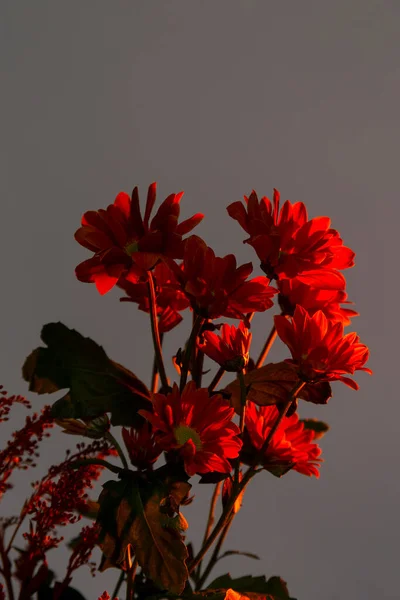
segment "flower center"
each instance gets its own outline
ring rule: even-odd
[[[199,435],[197,431],[185,425],[180,425],[174,429],[174,434],[177,441],[180,445],[184,445],[187,441],[192,440],[197,450],[202,450],[202,443]]]
[[[126,245],[125,248],[124,247],[126,253],[130,256],[136,252],[138,251],[139,247],[138,241],[136,241],[134,240]]]

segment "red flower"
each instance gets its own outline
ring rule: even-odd
[[[125,444],[128,451],[131,463],[139,469],[142,470],[152,468],[153,463],[157,460],[160,455],[162,450],[158,444],[155,436],[149,423],[145,422],[140,429],[130,428],[129,430],[124,427],[122,429],[122,436]]]
[[[242,321],[238,328],[225,324],[222,325],[220,335],[206,330],[203,335],[203,342],[199,344],[200,349],[210,358],[216,362],[227,371],[240,372],[247,366],[249,359],[249,351],[252,335]]]
[[[309,278],[322,277],[321,270],[326,271],[324,277],[329,280],[330,272],[334,278],[337,271],[354,265],[354,252],[344,246],[338,232],[330,227],[330,219],[326,217],[318,217],[308,221],[306,206],[300,202],[293,204],[287,200],[279,212],[280,193],[274,188],[273,205],[267,197],[259,199],[253,190],[249,198],[244,197],[246,206],[239,202],[232,203],[227,209],[230,216],[235,219],[250,236],[245,242],[253,246],[268,277],[277,279],[294,277],[301,274],[303,281],[310,283]]]
[[[109,205],[106,210],[88,211],[82,216],[82,226],[75,232],[75,239],[82,245],[95,253],[93,257],[81,263],[76,269],[77,278],[84,282],[94,282],[99,292],[104,295],[117,283],[121,276],[136,281],[144,270],[152,269],[162,257],[182,258],[184,245],[182,236],[191,231],[202,219],[203,215],[197,214],[179,224],[180,202],[183,193],[168,195],[149,224],[150,215],[156,199],[156,182],[149,187],[144,218],[140,214],[138,187],[134,188],[131,199],[124,191],[118,194],[113,204]]]
[[[295,278],[293,279],[285,279],[278,282],[279,295],[278,299],[283,314],[293,315],[296,305],[300,305],[307,310],[310,316],[314,315],[320,309],[331,322],[341,322],[345,325],[349,325],[352,317],[358,316],[358,312],[348,308],[341,307],[340,304],[353,304],[348,301],[346,292],[342,289],[322,289],[315,287],[311,287]]]
[[[195,311],[206,318],[214,319],[222,316],[241,319],[245,319],[245,313],[257,311],[261,312],[266,310],[274,304],[270,298],[278,292],[269,285],[269,280],[264,277],[258,277],[245,281],[253,269],[250,262],[237,268],[235,255],[231,254],[224,257],[216,257],[212,249],[206,245],[202,239],[194,235],[186,240],[184,258],[182,267],[170,265],[175,270],[175,274]]]
[[[319,477],[319,471],[321,450],[317,444],[313,443],[315,432],[304,429],[304,425],[299,420],[297,412],[288,417],[284,418],[272,438],[263,456],[259,462],[265,469],[275,474],[282,474],[291,468],[305,475]],[[246,464],[251,464],[262,448],[269,433],[279,415],[279,411],[276,406],[258,406],[250,400],[246,409],[245,420],[244,443],[240,459]]]
[[[160,333],[168,332],[182,321],[181,311],[189,307],[189,301],[181,289],[173,271],[164,262],[160,262],[155,266],[154,271],[157,311],[159,321],[158,324]],[[120,299],[123,302],[137,302],[139,309],[149,313],[150,309],[148,286],[146,282],[133,283],[123,278],[119,281],[118,286],[126,292],[127,296]]]
[[[342,375],[346,373],[353,374],[357,370],[362,370],[371,374],[372,370],[363,367],[369,357],[369,351],[366,345],[359,342],[359,338],[355,332],[344,335],[344,327],[342,322],[332,322],[328,320],[322,311],[318,311],[311,317],[303,307],[297,305],[291,321],[283,316],[275,316],[275,325],[279,336],[290,349],[293,359],[285,361],[297,366],[302,377],[308,381],[315,381],[340,380],[354,389],[358,389],[357,382]]]
[[[207,389],[196,389],[195,383],[191,381],[185,387],[181,395],[176,384],[169,395],[153,394],[154,413],[142,410],[138,412],[151,423],[156,432],[159,445],[166,451],[177,449],[184,462],[186,472],[191,476],[197,473],[203,474],[212,471],[223,473],[229,473],[232,468],[229,460],[237,457],[242,444],[239,436],[240,430],[231,420],[234,415],[234,409],[230,407],[229,403],[219,395],[209,396]]]

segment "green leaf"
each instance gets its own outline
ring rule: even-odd
[[[303,423],[305,429],[313,431],[315,434],[314,440],[321,439],[330,428],[329,425],[322,421],[311,419],[303,419],[299,422]]]
[[[229,573],[215,579],[206,589],[220,592],[225,591],[223,598],[227,598],[227,592],[232,590],[241,594],[251,599],[253,594],[260,595],[269,600],[296,600],[290,597],[286,584],[281,578],[274,576],[267,580],[264,576],[253,576],[249,575],[234,579],[233,580]],[[233,597],[228,600],[235,600]]]
[[[58,322],[45,325],[41,333],[41,339],[48,346],[36,348],[26,359],[22,369],[23,377],[30,385],[29,389],[39,394],[52,393],[61,389],[70,389],[67,394],[55,402],[52,408],[52,415],[57,419],[74,418],[94,418],[106,413],[111,413],[111,424],[130,426],[142,423],[142,417],[136,413],[141,409],[151,410],[150,394],[146,386],[131,372],[109,358],[102,347],[92,340]]]
[[[187,496],[191,486],[185,481],[177,481],[170,478],[160,480],[156,471],[148,475],[132,475],[123,479],[119,482],[108,482],[99,498],[100,508],[98,520],[102,528],[101,541],[100,546],[104,555],[100,570],[113,566],[118,566],[126,570],[130,554],[133,553],[146,576],[150,578],[159,588],[178,594],[183,592],[188,576],[187,568],[185,562],[189,555],[181,533],[188,525],[179,510],[180,505]]]

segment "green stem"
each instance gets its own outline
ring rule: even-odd
[[[228,522],[238,496],[256,472],[255,468],[250,467],[239,484],[235,493],[232,494],[222,514],[206,542],[201,549],[188,566],[189,573],[191,573],[197,566],[203,558],[218,536],[222,531]]]
[[[192,329],[186,348],[183,358],[182,364],[182,368],[180,382],[180,391],[182,392],[186,384],[192,355],[194,348],[195,348],[196,340],[205,319],[198,314],[194,323]]]
[[[239,426],[242,439],[245,425],[245,418],[247,395],[247,390],[245,382],[244,372],[243,370],[238,373],[238,377],[240,385],[240,422]],[[239,482],[240,470],[240,456],[238,456],[235,467],[234,488],[238,486]]]
[[[209,512],[207,524],[203,540],[203,545],[205,544],[210,534],[212,527],[214,523],[215,515],[216,504],[221,491],[222,482],[218,482],[215,486],[213,494],[211,499]],[[200,577],[201,564],[200,560],[197,571],[197,576]]]
[[[275,340],[277,336],[277,332],[275,326],[273,326],[269,335],[263,347],[255,366],[258,368],[262,366]]]
[[[210,395],[211,393],[218,384],[222,378],[225,372],[225,369],[221,366],[216,373],[209,386],[208,387],[208,391]]]
[[[234,490],[232,490],[232,494],[221,516],[213,530],[197,555],[193,559],[188,567],[189,573],[192,572],[203,558],[216,539],[228,524],[230,517],[236,501],[239,496],[254,475],[263,469],[257,469],[258,460],[254,465],[249,468]],[[270,431],[260,451],[256,456],[261,458],[267,449],[272,438],[291,405],[306,383],[299,381],[294,387],[290,393],[289,398],[279,415],[274,425]]]
[[[129,466],[127,460],[121,447],[119,443],[113,435],[109,432],[108,431],[105,435],[105,439],[111,443],[115,448],[117,451],[123,465],[124,469],[128,470]]]
[[[157,360],[156,356],[154,356],[153,367],[151,385],[151,391],[152,393],[156,393],[158,388],[159,377],[158,373]],[[160,343],[162,349],[163,338],[164,334],[160,332]]]
[[[126,600],[133,600],[134,596],[134,583],[138,562],[136,558],[135,558],[131,568],[128,572],[127,577],[127,587]]]
[[[108,469],[112,472],[116,474],[120,474],[124,470],[102,459],[94,458],[84,459],[75,461],[70,464],[70,468],[77,469],[82,466],[93,465],[97,465],[102,466]]]
[[[219,553],[228,533],[234,517],[232,513],[229,519],[222,532],[213,552],[209,562],[203,574],[198,581],[196,585],[196,591],[200,590],[203,586],[219,558]]]
[[[283,419],[286,415],[293,402],[306,384],[306,382],[300,381],[294,386],[295,387],[291,390],[288,401],[284,405],[278,416],[265,441],[258,454],[258,457],[262,459],[272,439]]]
[[[111,600],[115,600],[114,599],[118,593],[125,578],[125,573],[122,569],[121,572],[121,573],[116,584],[114,591],[111,596]]]
[[[155,358],[159,375],[160,375],[162,386],[168,390],[169,384],[165,369],[162,355],[161,340],[158,328],[158,323],[156,299],[154,281],[151,271],[148,271],[148,285],[150,309],[151,325],[152,334],[155,353]]]

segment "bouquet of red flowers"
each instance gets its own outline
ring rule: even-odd
[[[280,577],[248,576],[234,579],[228,574],[210,582],[209,577],[218,559],[241,550],[224,552],[222,547],[234,517],[239,513],[245,492],[254,477],[281,477],[292,470],[318,478],[322,452],[317,442],[329,428],[323,421],[298,418],[298,400],[325,405],[332,395],[331,382],[340,381],[357,390],[359,385],[349,376],[365,367],[370,352],[355,333],[343,332],[357,313],[349,307],[343,270],[354,265],[354,252],[345,245],[327,216],[309,219],[304,203],[286,201],[280,209],[279,191],[274,190],[273,201],[254,193],[228,206],[228,213],[243,229],[260,262],[260,275],[252,277],[252,263],[238,266],[234,254],[220,257],[199,237],[190,233],[203,218],[202,213],[179,222],[181,193],[168,196],[151,218],[156,198],[156,183],[150,185],[143,217],[136,187],[131,196],[121,192],[108,208],[85,212],[74,238],[93,254],[75,269],[78,280],[94,284],[102,296],[116,286],[125,292],[121,300],[136,303],[149,317],[154,348],[154,365],[150,387],[124,366],[110,359],[99,344],[58,322],[45,325],[41,334],[42,344],[26,358],[22,372],[31,392],[45,394],[67,390],[54,404],[30,416],[0,453],[0,497],[12,487],[9,480],[15,469],[33,468],[40,441],[52,430],[88,438],[34,485],[18,516],[0,520],[0,598],[65,600],[84,597],[70,586],[75,569],[87,564],[94,575],[97,565],[90,560],[95,546],[101,549],[100,572],[112,567],[119,572],[112,597],[105,591],[102,600],[124,594],[126,598],[204,598],[218,600],[243,598],[290,599],[287,585]],[[197,550],[187,541],[188,527],[184,506],[193,501],[192,488],[194,481],[214,487],[202,545]],[[64,578],[57,582],[47,563],[47,553],[61,543],[59,529],[84,517],[92,520],[70,544],[71,552]],[[182,321],[184,311],[191,312],[192,332],[172,358],[176,373],[174,381],[166,375],[163,338]],[[264,328],[265,312],[274,306],[279,309],[259,356],[251,348],[253,319]],[[31,404],[24,398],[0,391],[0,421],[7,420],[14,403]],[[278,336],[287,347],[291,356],[279,363],[266,363],[267,355]],[[99,495],[87,495],[103,471],[111,472]],[[24,531],[25,548],[15,548],[14,541],[18,532]],[[204,367],[206,356],[214,371]],[[226,373],[229,382],[220,384]]]

